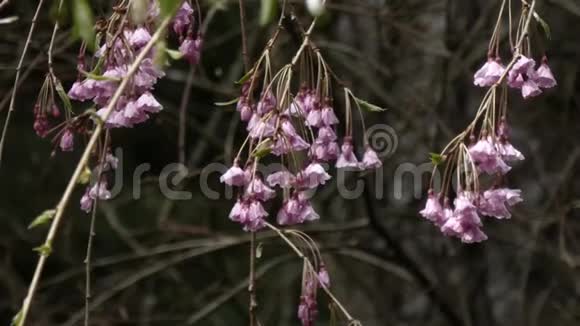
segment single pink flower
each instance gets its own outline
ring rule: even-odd
[[[324,185],[331,177],[325,170],[323,166],[318,163],[311,163],[302,171],[298,173],[297,178],[297,183],[301,188],[312,189],[316,188],[320,185]]]
[[[282,170],[284,171],[280,171],[270,174],[266,179],[266,181],[270,187],[278,186],[282,188],[289,188],[294,184],[295,180],[295,176],[291,173],[288,171]]]
[[[512,206],[523,201],[521,194],[521,190],[517,189],[499,188],[485,191],[483,194],[479,210],[483,215],[495,217],[499,219],[507,219],[511,218],[511,214],[507,206]]]
[[[436,194],[431,188],[428,193],[428,198],[426,202],[425,208],[418,213],[428,220],[433,222],[441,220],[443,216],[443,208],[441,202],[440,195]]]
[[[522,88],[525,81],[530,79],[534,79],[535,75],[535,61],[532,59],[522,55],[512,67],[508,74],[508,85],[513,88]]]
[[[505,71],[505,67],[501,63],[499,58],[494,59],[490,57],[486,63],[475,73],[474,78],[474,85],[482,87],[489,87],[497,83]]]
[[[318,273],[318,279],[320,284],[325,287],[328,288],[330,287],[330,277],[328,272],[324,264],[321,263]]]
[[[365,151],[361,165],[364,169],[376,169],[381,167],[382,166],[382,162],[378,157],[377,153],[369,146],[368,145]]]
[[[71,129],[67,129],[62,133],[61,138],[59,144],[60,149],[63,151],[69,152],[73,150],[74,148],[74,134]]]
[[[360,165],[353,151],[352,139],[349,137],[345,137],[343,141],[343,145],[341,147],[341,152],[337,160],[336,164],[336,168],[348,168],[359,169]]]
[[[246,175],[245,171],[240,168],[237,163],[233,163],[235,164],[223,174],[220,178],[220,182],[227,184],[231,186],[244,186],[246,183]]]
[[[540,88],[552,88],[558,85],[551,70],[547,63],[547,59],[543,58],[542,63],[536,72],[536,82]]]
[[[511,170],[511,167],[506,164],[496,150],[494,144],[488,139],[481,139],[476,143],[469,147],[469,151],[471,158],[477,166],[478,169],[486,173],[491,174],[497,174],[495,173],[505,174]]]
[[[139,27],[132,33],[128,41],[130,45],[137,49],[142,47],[146,45],[151,39],[151,35],[148,30],[142,27]]]
[[[194,39],[193,37],[189,36],[180,44],[179,50],[184,57],[188,60],[191,65],[196,65],[200,62],[202,46],[203,42],[200,36]]]
[[[339,122],[339,121],[335,114],[333,109],[330,105],[326,104],[322,109],[320,114],[321,116],[321,124],[325,126],[329,126],[340,123]]]
[[[521,88],[522,90],[522,95],[524,99],[527,99],[531,97],[535,97],[541,94],[542,92],[535,79],[529,79],[525,81],[524,81]]]
[[[245,193],[248,198],[253,198],[262,201],[267,201],[275,197],[275,191],[263,183],[261,178],[258,176],[254,176],[247,186]]]

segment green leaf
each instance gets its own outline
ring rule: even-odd
[[[246,82],[251,78],[254,73],[254,68],[252,68],[243,76],[237,81],[236,80],[235,84],[240,85],[244,84]]]
[[[548,40],[552,39],[551,38],[551,29],[548,23],[543,19],[535,12],[534,13],[533,17],[534,15],[535,20],[539,23],[543,30]]]
[[[172,16],[182,3],[182,0],[159,0],[160,14],[162,20],[169,16]]]
[[[52,209],[48,210],[46,210],[38,216],[32,221],[28,227],[28,229],[31,229],[41,225],[47,224],[49,222],[53,219],[56,213],[56,210]]]
[[[10,325],[13,326],[18,326],[22,325],[22,310],[20,310],[13,318]]]
[[[271,23],[275,17],[277,11],[278,1],[276,0],[262,0],[261,3],[260,15],[260,19],[259,22],[262,27],[267,25]]]
[[[55,86],[57,93],[64,105],[68,112],[72,112],[72,107],[71,102],[59,79],[55,78]]]
[[[258,145],[254,151],[253,156],[257,158],[261,158],[266,156],[266,155],[270,154],[272,145],[272,141],[271,139],[267,139],[258,144]]]
[[[213,104],[219,107],[223,107],[228,106],[235,104],[239,101],[239,97],[234,99],[233,99],[229,101],[223,102],[217,102]]]
[[[77,181],[77,183],[82,185],[87,184],[89,183],[92,173],[90,169],[85,165],[85,166],[79,177]]]
[[[167,54],[168,54],[171,59],[176,60],[180,60],[182,57],[183,59],[183,53],[177,50],[174,50],[166,48],[165,50]]]
[[[430,153],[430,159],[431,161],[434,166],[438,166],[439,165],[445,161],[445,156],[442,155],[437,153]]]
[[[88,0],[72,0],[73,8],[72,7],[73,14],[73,35],[82,39],[86,43],[88,47],[92,47],[94,44],[95,33],[94,28],[94,20],[93,13]]]
[[[358,105],[362,108],[368,111],[373,112],[383,112],[388,110],[386,109],[370,103],[364,100],[354,97]]]
[[[260,242],[256,248],[256,258],[259,259],[262,257],[263,251],[263,243]]]
[[[37,252],[41,255],[44,256],[48,256],[50,255],[52,251],[52,247],[48,244],[42,244],[44,245],[34,248],[33,250]]]

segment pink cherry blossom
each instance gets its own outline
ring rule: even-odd
[[[195,39],[190,36],[188,36],[181,44],[179,48],[180,53],[188,60],[191,65],[196,65],[200,62],[202,46],[203,42],[201,37],[199,36]]]
[[[478,169],[486,173],[491,174],[495,174],[497,173],[504,174],[510,171],[511,167],[506,164],[496,150],[494,144],[488,139],[480,139],[476,144],[470,146],[469,151],[471,158],[477,166]]]
[[[505,67],[501,63],[500,58],[494,59],[490,57],[486,63],[475,73],[474,78],[474,85],[482,87],[489,87],[497,83],[505,71]]]
[[[496,189],[491,189],[484,192],[482,197],[483,197],[478,210],[484,215],[491,216],[501,219],[507,219],[511,218],[511,214],[507,206],[512,206],[523,201],[521,194],[521,190],[517,189],[500,188]]]
[[[359,169],[360,165],[353,151],[352,139],[346,136],[341,147],[341,152],[337,160],[336,164],[336,168],[350,168]]]
[[[321,185],[323,185],[332,178],[325,170],[323,166],[318,163],[311,163],[302,171],[298,173],[297,180],[297,184],[302,188],[313,189]]]
[[[63,151],[69,152],[73,150],[74,146],[74,134],[71,129],[67,129],[62,133],[61,138],[59,144],[60,149]]]
[[[367,169],[376,169],[382,166],[382,162],[378,157],[377,153],[369,146],[367,146],[361,164],[362,168]]]
[[[419,212],[423,217],[432,222],[441,220],[443,216],[443,208],[441,204],[441,200],[439,195],[434,192],[433,190],[429,190],[428,198],[424,209]]]
[[[244,186],[246,182],[246,175],[245,171],[240,168],[237,163],[233,163],[235,164],[223,174],[220,178],[220,182],[224,183],[231,186]]]
[[[547,59],[543,58],[542,63],[536,72],[536,82],[540,88],[551,88],[556,87],[557,83],[551,70],[547,63]]]
[[[266,181],[270,187],[278,186],[282,188],[289,188],[294,184],[295,180],[295,176],[291,173],[288,171],[283,170],[285,171],[280,171],[270,174],[266,179]]]
[[[254,198],[261,201],[267,201],[275,197],[275,191],[263,183],[262,179],[258,176],[254,176],[254,177],[248,184],[246,189],[245,194],[248,198]]]

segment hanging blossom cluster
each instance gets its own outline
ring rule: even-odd
[[[229,216],[231,220],[240,223],[246,231],[256,231],[264,227],[268,213],[263,206],[277,196],[276,187],[282,192],[282,206],[276,216],[278,225],[294,225],[319,219],[319,215],[314,210],[307,192],[327,183],[332,178],[326,170],[333,161],[336,168],[347,168],[355,170],[366,170],[381,167],[381,161],[365,139],[365,150],[361,161],[356,155],[352,131],[352,113],[351,106],[353,102],[359,107],[358,100],[348,89],[344,88],[346,129],[340,145],[337,130],[339,120],[332,96],[332,82],[327,65],[320,53],[305,35],[304,42],[291,62],[274,74],[270,62],[270,52],[278,34],[276,33],[254,66],[242,81],[243,85],[237,107],[241,120],[245,122],[248,135],[231,166],[220,178],[221,182],[239,189],[239,196]],[[279,161],[281,168],[268,175],[262,175],[258,169],[258,164],[267,159],[271,162]],[[300,70],[299,79],[294,78],[295,68]],[[247,147],[247,156],[242,160],[242,153]],[[294,84],[300,85],[297,91],[291,90]]]
[[[94,55],[97,63],[92,73],[81,80],[83,73],[79,73],[79,79],[72,86],[68,94],[70,98],[79,101],[92,100],[98,108],[97,115],[104,116],[106,107],[122,79],[126,76],[129,68],[142,49],[151,39],[151,34],[160,11],[157,2],[153,1],[150,5],[147,19],[145,23],[134,26],[122,17],[121,12],[126,12],[126,8],[116,8],[118,13],[113,15],[106,25],[102,45]],[[126,89],[113,111],[105,123],[108,128],[131,127],[149,120],[150,114],[158,113],[163,108],[151,93],[159,78],[163,77],[164,73],[161,66],[155,62],[155,50],[151,50],[148,54],[131,80],[131,86]],[[201,44],[201,36],[193,37],[194,30],[197,26],[194,11],[188,2],[184,2],[178,10],[170,27],[179,41],[181,54],[193,64],[197,64],[200,58]],[[79,56],[79,71],[84,73],[86,64],[84,58],[85,54],[84,48]],[[95,73],[98,77],[94,78]]]
[[[318,314],[317,301],[317,293],[319,288],[324,288],[328,289],[330,286],[330,278],[324,264],[321,261],[318,271],[313,270],[309,264],[304,264],[301,293],[298,310],[298,317],[303,326],[311,326],[315,325],[316,319]]]
[[[483,232],[483,217],[491,217],[499,219],[507,219],[511,217],[510,208],[523,201],[521,190],[508,188],[505,184],[506,176],[516,162],[524,160],[524,156],[510,142],[510,130],[507,119],[508,98],[509,88],[521,89],[522,97],[527,98],[541,94],[543,89],[551,88],[557,85],[544,54],[540,67],[536,67],[536,63],[531,57],[531,44],[528,36],[531,20],[535,13],[533,8],[524,3],[517,30],[517,43],[511,47],[513,58],[508,66],[503,66],[499,57],[499,34],[505,3],[501,9],[496,27],[490,43],[488,60],[474,76],[474,85],[489,88],[476,114],[475,118],[467,128],[449,143],[441,153],[432,157],[436,169],[444,163],[443,186],[438,194],[433,188],[433,177],[426,205],[420,214],[440,229],[444,235],[460,238],[463,243],[481,242],[487,239],[487,235]],[[452,177],[456,172],[456,187],[455,200],[450,201]]]
[[[77,63],[78,77],[66,94],[57,78],[50,72],[45,81],[34,109],[34,129],[41,138],[54,133],[53,141],[63,151],[70,151],[74,149],[75,138],[88,135],[95,121],[100,119],[108,131],[115,128],[131,128],[146,121],[154,114],[160,112],[163,108],[152,93],[158,80],[164,76],[166,52],[172,52],[164,47],[150,50],[140,64],[138,70],[130,77],[129,82],[106,121],[103,122],[108,105],[123,79],[128,75],[129,68],[151,40],[160,15],[158,0],[149,0],[144,21],[137,23],[130,19],[132,7],[125,2],[113,7],[113,13],[108,19],[97,22],[97,50],[91,58],[86,58],[87,46],[83,43],[80,49]],[[176,42],[181,56],[193,65],[198,64],[201,56],[202,38],[200,29],[201,15],[197,1],[194,6],[188,1],[184,1],[177,10],[169,27],[168,39],[161,44]],[[111,195],[107,189],[106,174],[117,167],[117,159],[111,154],[109,132],[106,132],[106,139],[100,141],[100,149],[94,152],[96,165],[92,170],[87,168],[89,175],[97,176],[94,184],[88,186],[81,200],[81,209],[88,212],[92,209],[94,201],[110,199]],[[82,102],[92,101],[95,108],[75,116],[70,103],[70,99]],[[65,120],[59,123],[55,122],[61,115],[54,98],[55,89],[65,106]]]

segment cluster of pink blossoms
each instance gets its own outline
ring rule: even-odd
[[[536,61],[523,55],[518,59],[508,73],[507,80],[509,87],[516,89],[521,89],[522,95],[524,99],[537,96],[541,94],[543,89],[547,89],[555,87],[557,83],[550,68],[549,68],[546,55],[543,57],[540,66],[536,68]],[[502,65],[499,57],[494,58],[490,56],[487,62],[474,74],[474,85],[482,87],[489,87],[497,83],[504,74],[506,67]]]
[[[286,169],[272,173],[264,179],[256,170],[256,162],[252,157],[242,168],[237,158],[232,167],[221,176],[221,182],[241,189],[239,197],[230,214],[230,219],[243,225],[245,231],[255,231],[264,227],[265,218],[269,215],[262,205],[276,196],[276,192],[273,188],[278,187],[284,190],[285,197],[282,206],[277,215],[278,225],[293,225],[319,219],[319,215],[315,212],[305,192],[325,184],[331,178],[322,163],[336,161],[336,168],[349,168],[358,170],[378,168],[383,164],[369,145],[366,149],[362,161],[359,162],[354,152],[351,136],[344,137],[342,148],[339,148],[335,127],[339,122],[329,99],[322,99],[314,89],[303,86],[288,107],[282,109],[271,89],[263,91],[257,104],[253,106],[250,92],[251,82],[247,82],[242,89],[242,94],[237,105],[237,110],[240,114],[241,120],[247,121],[247,130],[250,141],[266,145],[268,152],[278,157],[288,157],[288,162],[294,162],[294,153],[307,151],[307,159],[301,168],[293,173]],[[309,136],[305,128],[311,131]]]
[[[429,190],[429,196],[425,208],[419,213],[424,217],[435,224],[445,235],[458,237],[465,243],[481,242],[487,239],[486,234],[480,229],[483,225],[480,215],[492,217],[499,219],[509,219],[511,215],[509,208],[522,201],[521,190],[517,189],[511,189],[494,185],[489,189],[482,191],[458,191],[452,207],[448,198]],[[501,178],[512,169],[509,164],[519,161],[524,160],[524,156],[510,144],[509,140],[507,123],[503,119],[498,130],[498,134],[495,138],[490,136],[482,138],[470,146],[468,150],[471,162],[475,164],[478,173],[483,173]]]
[[[330,288],[330,280],[329,275],[324,265],[322,263],[316,276],[313,272],[306,273],[303,277],[302,292],[300,297],[300,301],[298,309],[298,317],[303,326],[314,326],[318,313],[317,304],[317,290],[321,287]]]
[[[489,45],[488,60],[474,75],[474,85],[489,88],[474,119],[467,128],[447,145],[441,154],[433,157],[434,164],[446,163],[443,179],[442,193],[437,193],[431,188],[425,208],[419,213],[433,223],[446,235],[460,238],[465,243],[481,242],[487,239],[487,235],[483,232],[482,216],[504,219],[511,218],[510,208],[523,201],[521,190],[504,187],[505,176],[512,168],[513,163],[524,160],[524,156],[509,141],[509,128],[507,123],[508,101],[508,87],[520,90],[524,99],[540,95],[544,89],[554,88],[557,83],[544,55],[539,66],[534,59],[529,57],[532,47],[528,35],[532,16],[537,14],[529,3],[523,3],[519,24],[517,25],[514,42],[510,42],[513,59],[507,67],[502,64],[499,55],[501,21],[507,5],[504,1]],[[455,171],[457,175],[457,190],[452,206],[448,194]],[[491,176],[492,186],[487,188],[479,180]],[[508,18],[511,26],[511,13]],[[469,137],[469,144],[465,143]]]
[[[79,77],[67,94],[70,98],[77,101],[93,101],[99,110],[95,113],[104,119],[108,105],[117,90],[122,79],[127,76],[129,68],[151,40],[151,34],[159,14],[158,2],[151,0],[146,21],[142,24],[135,26],[128,22],[121,23],[118,32],[104,37],[103,43],[94,55],[97,64],[93,73],[89,74],[85,73],[84,46],[79,57],[78,63]],[[163,70],[154,62],[155,48],[148,52],[129,82],[105,123],[105,128],[119,128],[124,127],[131,128],[148,120],[151,114],[159,113],[163,108],[152,93],[155,85],[159,79],[164,76]],[[196,30],[198,26],[194,10],[188,1],[184,1],[176,13],[171,23],[171,28],[179,42],[181,55],[192,64],[199,64],[202,42],[201,36]],[[116,168],[116,158],[110,154],[106,154],[100,180],[87,188],[81,200],[81,208],[88,213],[96,199],[105,200],[109,199],[111,195],[107,188],[106,178],[102,174]],[[61,149],[65,151],[72,151],[74,134],[72,129],[65,127],[61,137],[60,144]],[[80,76],[86,76],[83,80]]]
[[[106,107],[122,79],[127,75],[128,69],[147,43],[151,40],[151,29],[155,20],[159,13],[157,2],[153,0],[149,12],[149,22],[140,26],[124,27],[122,33],[110,40],[105,42],[95,54],[96,60],[102,60],[104,71],[98,80],[88,77],[73,84],[68,94],[70,98],[79,101],[91,100],[100,108],[96,113],[104,118]],[[130,85],[124,92],[106,122],[106,126],[110,128],[129,127],[145,122],[149,119],[150,114],[157,113],[162,110],[162,106],[151,93],[159,78],[164,77],[164,72],[154,62],[155,51],[151,50],[140,65],[138,70],[132,78]],[[180,40],[182,55],[195,64],[199,61],[201,46],[201,37],[192,38],[195,19],[193,15],[194,11],[188,3],[184,2],[177,12],[172,24],[172,29]],[[82,71],[84,65],[81,55],[79,62]]]
[[[118,159],[110,153],[106,153],[102,163],[102,170],[101,167],[101,163],[97,166],[91,174],[100,177],[92,186],[87,187],[83,196],[81,197],[80,204],[81,209],[87,213],[89,213],[93,207],[94,202],[97,200],[109,200],[111,197],[111,192],[109,191],[105,173],[117,169],[118,163]]]

